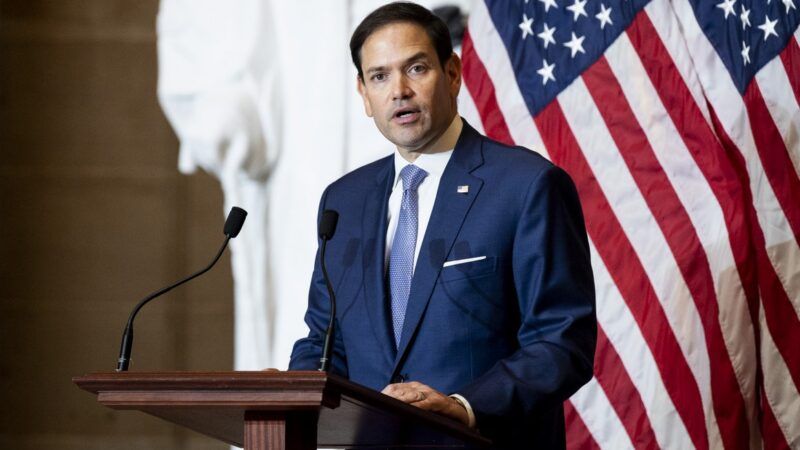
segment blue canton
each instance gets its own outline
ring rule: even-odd
[[[485,0],[492,19],[508,52],[520,88],[531,114],[535,115],[549,103],[578,76],[599,58],[632,21],[635,16],[650,0],[519,0],[512,2],[505,0]]]
[[[739,92],[743,94],[752,79],[759,70],[782,51],[797,28],[800,21],[797,4],[800,4],[800,0],[689,0],[701,28],[712,44],[725,65]]]

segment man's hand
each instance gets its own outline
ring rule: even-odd
[[[466,425],[469,425],[469,417],[467,411],[459,402],[424,384],[415,381],[413,382],[390,384],[383,389],[382,393],[389,396],[422,409],[430,411],[452,418],[461,422]]]

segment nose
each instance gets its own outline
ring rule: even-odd
[[[407,76],[401,75],[393,78],[392,91],[391,90],[393,100],[402,100],[410,98],[413,94],[413,91],[410,86],[408,82]]]

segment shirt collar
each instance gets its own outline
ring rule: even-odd
[[[429,154],[424,153],[419,155],[413,164],[429,173],[426,179],[437,179],[441,177],[449,160],[453,152],[453,148],[451,150]],[[395,150],[394,155],[394,176],[393,189],[399,181],[399,175],[402,169],[407,165],[412,164],[400,155],[399,151]]]

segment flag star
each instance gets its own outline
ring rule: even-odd
[[[527,35],[534,35],[532,28],[533,18],[528,18],[526,14],[523,14],[523,21],[519,25],[519,27],[522,31],[522,39],[524,40]]]
[[[796,7],[793,0],[782,0],[783,3],[786,8],[786,14],[788,14],[791,8],[792,10],[792,8],[796,9]]]
[[[746,9],[742,4],[741,10],[740,19],[742,22],[743,31],[748,26],[752,26],[750,22],[749,16],[750,14],[750,10]]]
[[[771,21],[767,14],[764,24],[758,26],[758,28],[762,30],[765,34],[764,35],[764,41],[766,41],[770,35],[775,35],[777,38],[778,36],[777,32],[775,31],[775,27],[778,21],[778,19]]]
[[[543,40],[543,44],[545,49],[547,48],[550,43],[556,44],[556,42],[553,35],[556,30],[556,27],[550,28],[545,22],[544,26],[543,31],[536,35]]]
[[[555,83],[555,78],[553,74],[553,71],[555,67],[555,63],[549,65],[545,58],[543,61],[543,67],[536,72],[543,77],[543,86],[551,79]]]
[[[573,12],[573,18],[576,22],[581,15],[588,17],[588,16],[585,10],[585,5],[588,0],[574,0],[574,3],[565,9],[569,10]]]
[[[553,7],[558,8],[558,6],[556,2],[556,0],[539,0],[540,2],[544,4],[545,12],[549,12],[550,7]]]
[[[613,25],[610,15],[613,8],[608,8],[603,4],[601,4],[601,12],[595,15],[595,16],[600,22],[601,29],[605,29],[604,28],[606,24]]]
[[[751,62],[750,61],[750,54],[749,56],[750,47],[746,45],[746,44],[743,40],[742,44],[743,48],[741,52],[741,54],[743,58],[744,65],[746,65]]]
[[[735,14],[734,8],[734,4],[736,0],[723,0],[723,2],[716,5],[719,8],[723,10],[725,15],[725,19],[727,19],[730,14]]]
[[[573,31],[572,33],[572,39],[568,42],[564,43],[563,45],[571,49],[571,56],[573,59],[578,52],[586,54],[582,44],[586,36],[577,37]]]

